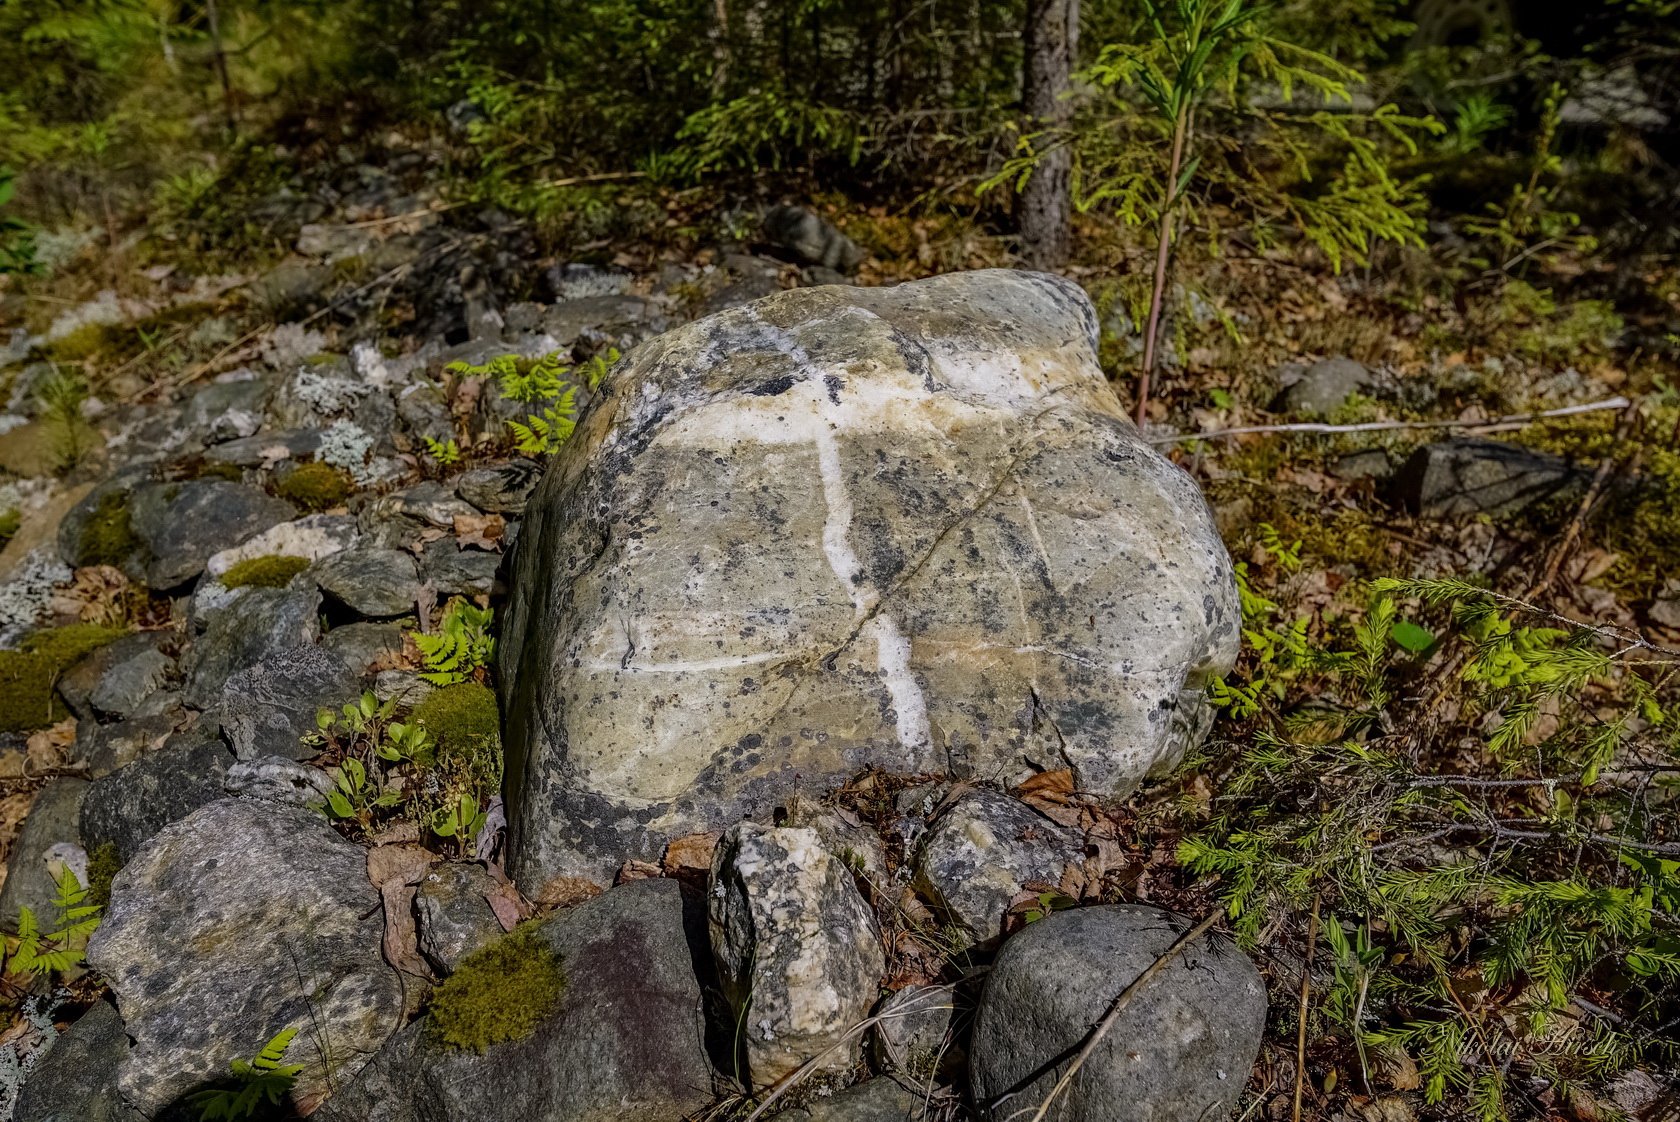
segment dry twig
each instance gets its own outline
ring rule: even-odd
[[[1535,421],[1615,409],[1628,409],[1631,404],[1627,398],[1619,396],[1596,402],[1481,420],[1458,419],[1434,421],[1383,421],[1352,424],[1334,424],[1306,422],[1241,427],[1205,432],[1147,437],[1147,443],[1161,445],[1253,434],[1340,434],[1385,431],[1459,428],[1489,432],[1520,428]]]

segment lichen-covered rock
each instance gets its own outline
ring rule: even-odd
[[[316,582],[328,596],[358,615],[368,618],[386,618],[414,612],[420,589],[417,567],[412,556],[402,550],[357,548],[336,553],[316,563],[312,571]]]
[[[333,778],[322,769],[278,756],[263,756],[251,760],[235,762],[227,768],[222,788],[232,796],[299,806],[318,807],[335,788]]]
[[[1118,1118],[1146,1118],[1159,1122],[1193,1122],[1230,1117],[1258,1052],[1267,1012],[1265,988],[1254,966],[1227,938],[1211,933],[1189,947],[1140,988],[1055,1105],[1054,1117],[1072,1122],[1106,1122]],[[1064,910],[1030,925],[1003,945],[984,986],[970,1049],[970,1071],[974,1098],[983,1108],[1009,1092],[1011,1108],[1041,1102],[1064,1071],[1068,1061],[1119,994],[1190,928],[1188,921],[1162,909],[1138,905],[1113,905]]]
[[[195,595],[193,609],[196,623],[202,620],[203,630],[191,647],[183,667],[187,676],[186,701],[200,708],[214,707],[231,675],[258,663],[271,652],[313,642],[319,632],[320,592],[303,578],[297,578],[286,588],[249,587],[222,592],[213,598]]]
[[[58,1038],[27,1076],[16,1103],[13,1122],[144,1122],[143,1116],[123,1102],[117,1083],[117,1068],[130,1047],[120,1016],[109,1003],[101,1001],[88,1010]]]
[[[1560,457],[1507,443],[1483,439],[1458,438],[1418,446],[1401,467],[1394,481],[1395,497],[1407,507],[1430,519],[1467,515],[1511,515],[1541,502],[1566,500],[1586,487],[1589,474]]]
[[[541,476],[541,467],[532,460],[518,459],[467,471],[456,482],[458,496],[484,512],[515,514],[523,513],[530,494]]]
[[[462,958],[486,946],[503,932],[487,897],[497,886],[489,873],[480,865],[451,863],[440,866],[421,879],[415,898],[415,912],[418,918],[418,948],[438,969],[448,972]]]
[[[95,780],[81,803],[80,830],[89,851],[107,843],[115,847],[120,861],[125,863],[136,855],[143,844],[166,826],[223,797],[225,776],[235,760],[213,727],[196,726],[170,737],[162,746]]]
[[[927,1116],[928,1088],[905,1085],[888,1076],[880,1076],[862,1082],[830,1096],[813,1098],[804,1104],[777,1116],[787,1122],[919,1122]]]
[[[287,1026],[299,1033],[286,1059],[305,1065],[294,1086],[293,1099],[304,1111],[355,1073],[401,1024],[402,998],[397,974],[380,957],[383,922],[379,896],[367,879],[365,851],[338,836],[315,811],[229,798],[211,804],[161,831],[113,880],[111,904],[87,949],[88,960],[110,984],[134,1047],[120,1065],[119,1082],[125,1096],[145,1113],[155,1114],[185,1091],[226,1074],[232,1059],[251,1055]]]
[[[1071,767],[1080,789],[1114,795],[1174,760],[1206,727],[1203,684],[1229,667],[1239,646],[1236,593],[1229,560],[1195,482],[1139,439],[1095,361],[1096,320],[1086,296],[1066,280],[1037,274],[984,270],[882,289],[828,287],[790,291],[674,330],[631,354],[533,493],[518,544],[499,660],[508,720],[511,856],[517,877],[534,885],[560,874],[606,879],[626,856],[656,861],[666,839],[769,813],[797,782],[818,791],[869,767],[1019,781],[1036,769]]]
[[[750,1079],[755,1086],[769,1086],[821,1054],[821,1070],[845,1071],[855,1062],[859,1040],[846,1041],[847,1033],[866,1017],[878,994],[886,961],[874,917],[843,862],[824,848],[816,830],[739,823],[724,834],[714,857],[708,907],[711,941],[726,995],[736,1011]]]
[[[353,698],[358,691],[356,678],[341,657],[316,645],[305,645],[276,650],[253,665],[231,676],[226,683],[219,711],[225,735],[237,758],[247,761],[267,754],[301,761],[316,754],[316,748],[301,743],[304,736],[317,731],[316,716],[322,708],[334,708]]]
[[[370,1065],[328,1102],[318,1116],[324,1122],[638,1122],[662,1122],[692,1116],[714,1100],[700,985],[694,967],[696,933],[686,925],[683,894],[675,881],[654,879],[629,883],[547,920],[536,931],[560,956],[566,979],[557,1009],[527,1039],[491,1044],[483,1054],[450,1049],[433,1040],[425,1017],[399,1033]]]
[[[925,836],[915,860],[915,886],[975,943],[992,944],[1003,932],[1005,915],[1013,899],[1030,883],[1060,884],[1066,866],[1082,859],[1082,839],[1077,832],[1049,821],[1020,801],[995,792],[978,790],[963,797],[941,814]]]

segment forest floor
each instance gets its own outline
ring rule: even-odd
[[[1680,661],[1680,409],[1672,337],[1680,317],[1680,271],[1577,249],[1536,255],[1519,269],[1478,263],[1447,235],[1339,275],[1290,250],[1189,246],[1177,264],[1167,356],[1145,434],[1202,484],[1241,576],[1248,636],[1213,735],[1189,765],[1112,808],[1087,803],[1053,777],[1022,795],[1108,839],[1083,882],[1048,885],[1018,904],[1019,922],[1077,899],[1149,900],[1198,917],[1220,908],[1261,964],[1272,993],[1271,1029],[1241,1116],[1403,1121],[1493,1113],[1588,1120],[1673,1117],[1680,958],[1675,668]],[[752,203],[720,193],[606,183],[597,194],[603,217],[557,253],[514,216],[453,201],[419,153],[397,147],[324,162],[305,174],[266,171],[234,195],[201,198],[135,228],[64,231],[44,239],[54,270],[0,291],[0,323],[51,337],[48,362],[81,373],[92,396],[91,418],[203,384],[300,332],[308,350],[342,352],[367,339],[391,353],[465,339],[475,314],[508,314],[568,262],[615,269],[697,313],[729,283],[780,287],[810,280],[794,263],[746,277],[736,255],[756,252]],[[758,190],[812,202],[869,254],[855,280],[869,285],[1010,262],[1006,240],[952,208],[904,213],[775,185]],[[1103,318],[1103,362],[1129,402],[1151,249],[1134,232],[1088,223],[1069,274],[1089,290]],[[0,435],[0,472],[28,481],[81,421]],[[38,783],[25,763],[0,781],[0,834],[11,839]],[[64,465],[63,479],[99,479],[99,451],[88,447]],[[14,525],[1,568],[38,545]],[[867,792],[841,796],[867,815]],[[939,969],[906,959],[905,976]]]

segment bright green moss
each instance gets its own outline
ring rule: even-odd
[[[276,482],[274,490],[277,496],[293,503],[304,511],[319,512],[344,503],[353,490],[353,484],[348,474],[341,469],[319,462],[310,462],[298,466]]]
[[[89,855],[87,871],[88,902],[102,907],[109,904],[112,880],[122,867],[117,849],[114,843],[108,841],[94,848]]]
[[[220,576],[219,581],[226,588],[254,587],[275,588],[284,587],[310,564],[307,558],[285,555],[269,555],[244,560],[233,565]]]
[[[21,515],[16,509],[0,511],[0,546],[2,546],[14,536],[15,536],[21,527]]]
[[[87,654],[121,636],[121,630],[89,624],[74,625],[37,632],[25,639],[21,650],[0,651],[0,732],[25,732],[48,726],[65,717],[66,711],[54,688],[59,675]]]
[[[495,695],[489,688],[476,682],[464,682],[435,690],[414,707],[410,719],[425,726],[437,743],[439,755],[446,756],[472,757],[499,745],[499,716]]]
[[[539,937],[535,924],[529,921],[481,950],[463,958],[452,974],[434,991],[430,1004],[430,1024],[433,1037],[446,1046],[483,1052],[492,1044],[528,1038],[556,1007],[566,984],[560,956]]]
[[[81,533],[79,561],[85,565],[119,565],[137,550],[139,543],[131,527],[126,494],[120,491],[112,491],[103,495],[83,526]]]

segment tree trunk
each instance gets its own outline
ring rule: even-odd
[[[1079,0],[1028,0],[1024,39],[1024,107],[1032,132],[1059,131],[1068,121],[1069,107],[1066,99],[1077,49]],[[1019,197],[1017,215],[1024,260],[1031,268],[1055,269],[1066,263],[1069,249],[1071,212],[1071,152],[1058,136],[1044,136],[1036,144],[1043,153]]]
[[[223,96],[223,105],[227,126],[230,133],[236,130],[236,121],[226,54],[220,28],[219,15],[216,0],[206,0],[207,21],[212,42],[214,68],[219,78]]]

